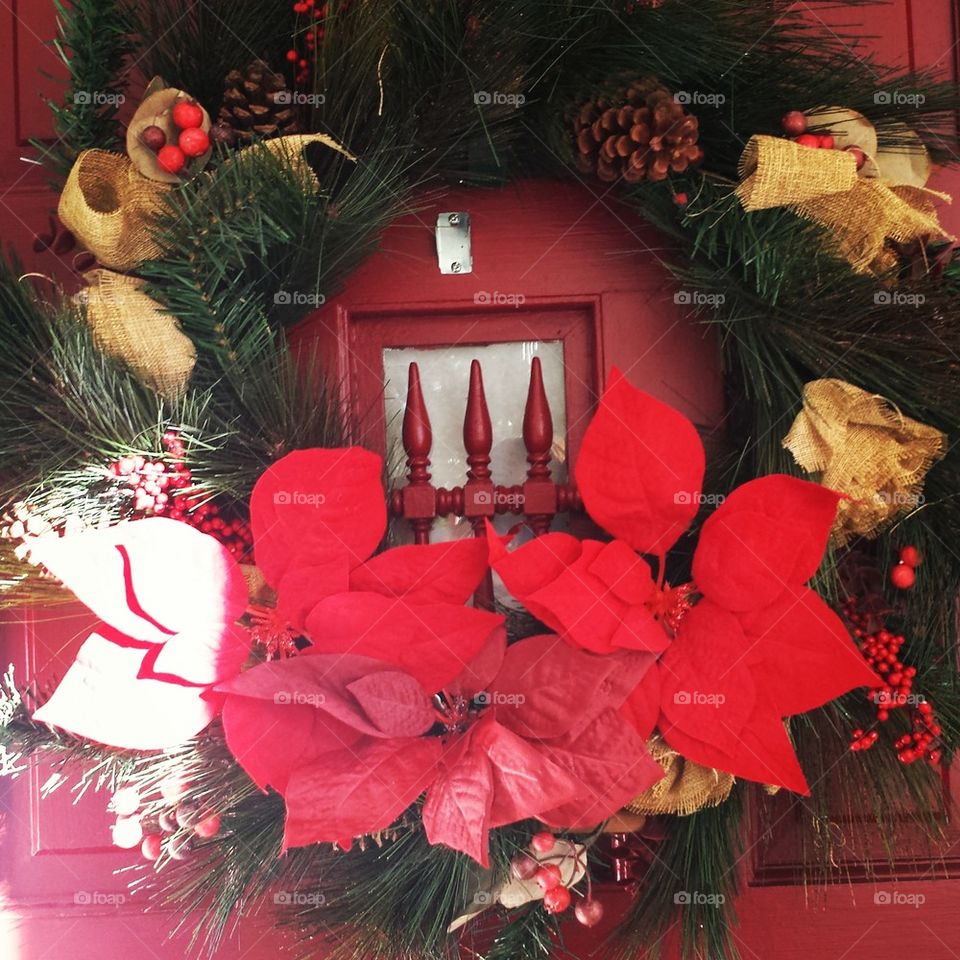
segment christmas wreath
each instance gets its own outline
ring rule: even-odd
[[[72,260],[84,286],[31,284],[11,259],[0,278],[0,327],[9,348],[0,359],[0,583],[5,606],[79,600],[99,622],[54,690],[6,674],[0,698],[0,772],[15,776],[34,755],[62,765],[61,783],[110,790],[117,845],[143,851],[134,886],[183,911],[197,947],[213,948],[238,913],[263,900],[332,957],[453,957],[462,945],[492,959],[549,956],[568,916],[591,928],[605,912],[598,882],[616,879],[633,894],[610,947],[626,958],[654,950],[677,922],[685,955],[732,956],[733,871],[744,798],[759,783],[758,805],[780,788],[812,798],[800,809],[820,839],[807,871],[829,881],[835,850],[824,824],[871,792],[878,827],[892,839],[907,804],[929,825],[943,803],[938,772],[960,736],[954,609],[960,563],[943,532],[958,529],[958,460],[947,441],[960,427],[955,310],[960,288],[928,178],[955,150],[955,86],[885,70],[861,57],[851,38],[814,26],[786,0],[600,3],[478,0],[197,4],[76,0],[60,20],[71,90],[52,109],[59,140],[39,147],[61,190],[58,219],[35,247]],[[708,462],[695,425],[612,370],[573,466],[593,537],[496,531],[442,544],[389,546],[383,459],[357,445],[314,357],[290,354],[285,330],[317,306],[375,245],[378,233],[428,186],[498,183],[529,175],[575,177],[640,213],[672,242],[674,272],[704,292],[690,319],[719,328],[729,395],[726,447]],[[127,57],[152,77],[132,118],[119,122]],[[491,569],[506,591],[497,610],[470,604]],[[683,890],[713,891],[707,905],[677,895]]]

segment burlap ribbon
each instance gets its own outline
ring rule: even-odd
[[[176,318],[162,312],[160,305],[143,292],[143,281],[131,276],[98,269],[88,272],[85,276],[90,285],[85,294],[87,319],[98,347],[109,355],[123,360],[142,381],[168,399],[173,399],[182,394],[193,370],[196,355],[193,343],[181,330]]]
[[[740,159],[741,182],[736,191],[745,210],[751,211],[786,206],[801,216],[824,226],[829,230],[835,252],[850,263],[855,271],[882,273],[896,263],[896,256],[889,243],[904,244],[934,238],[952,239],[939,224],[933,200],[938,199],[950,202],[951,196],[921,187],[891,183],[879,179],[858,176],[855,158],[847,151],[806,148],[790,140],[767,136],[754,136],[747,145]]]
[[[914,508],[920,503],[924,478],[931,465],[944,456],[947,447],[946,436],[936,429],[904,416],[882,397],[837,379],[821,379],[804,386],[803,407],[783,442],[803,469],[820,474],[820,483],[851,498],[840,503],[833,534],[837,542],[842,545],[855,535],[873,536],[897,514]]]
[[[684,758],[669,747],[660,737],[655,737],[646,744],[651,754],[664,771],[665,777],[626,805],[626,809],[635,813],[649,815],[667,814],[688,815],[707,807],[719,805],[727,799],[733,786],[735,778],[731,774],[705,767]]]
[[[61,220],[104,266],[121,271],[132,270],[148,259],[157,257],[162,251],[147,228],[151,220],[162,208],[164,195],[171,187],[167,184],[152,181],[140,175],[126,156],[96,149],[81,152],[70,172],[59,202],[58,212]]]

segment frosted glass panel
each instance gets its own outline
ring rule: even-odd
[[[563,341],[527,341],[435,348],[387,348],[383,353],[386,386],[385,397],[387,444],[391,480],[401,484],[406,464],[401,439],[409,363],[418,363],[424,397],[433,432],[430,472],[435,486],[452,487],[465,483],[467,467],[462,435],[471,361],[479,359],[483,370],[485,393],[493,428],[491,466],[494,482],[509,485],[523,483],[528,465],[522,437],[522,427],[532,358],[539,355],[554,428],[553,477],[560,482],[566,479],[565,435],[566,437]]]

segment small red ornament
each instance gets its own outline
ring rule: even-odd
[[[914,545],[909,545],[902,548],[899,555],[901,563],[905,564],[914,569],[922,563],[922,555]]]
[[[866,162],[866,155],[864,151],[858,147],[852,146],[845,148],[845,151],[853,155],[856,161],[856,168],[858,171],[862,169]]]
[[[833,136],[829,134],[819,136],[819,148],[824,149],[833,150],[835,147],[835,141]]]
[[[200,127],[203,122],[204,116],[202,108],[195,101],[189,100],[180,100],[174,106],[172,112],[172,118],[177,127],[183,130]]]
[[[801,111],[795,110],[789,112],[784,115],[781,121],[781,125],[785,134],[790,137],[797,137],[805,133],[807,129],[807,118]]]
[[[545,910],[551,914],[556,914],[564,912],[570,906],[571,898],[569,890],[562,886],[557,886],[549,889],[545,892],[543,901]]]
[[[536,881],[542,890],[549,891],[562,885],[562,875],[559,866],[555,864],[545,864],[539,867],[535,875]]]
[[[795,142],[799,145],[812,148],[820,148],[820,139],[817,135],[805,133],[795,138]]]
[[[219,833],[221,826],[221,820],[219,816],[215,814],[200,820],[194,827],[194,832],[199,838],[208,839],[215,836]]]
[[[556,843],[556,837],[552,832],[546,831],[542,831],[533,835],[530,845],[531,849],[537,853],[546,854],[553,850]]]
[[[168,172],[174,174],[180,173],[184,168],[186,164],[186,156],[179,146],[168,144],[160,149],[157,154],[157,160],[159,165]]]
[[[159,151],[167,142],[166,135],[162,128],[156,125],[151,125],[146,127],[141,131],[140,136],[141,142],[149,149],[155,152]]]
[[[145,859],[152,861],[156,861],[160,856],[162,844],[162,836],[159,834],[151,834],[144,837],[141,846],[141,852]]]
[[[199,128],[188,128],[181,132],[178,143],[180,148],[186,156],[193,158],[203,155],[210,148],[210,140],[208,134]]]
[[[575,916],[578,922],[587,927],[592,927],[599,923],[603,916],[604,910],[602,903],[594,899],[590,898],[579,901],[575,907]]]
[[[909,589],[913,587],[915,582],[916,576],[913,567],[905,563],[901,562],[892,567],[890,573],[890,579],[892,584],[899,589]]]
[[[673,200],[676,205],[681,206],[685,206],[688,202],[688,196],[686,192],[679,192],[674,195]]]

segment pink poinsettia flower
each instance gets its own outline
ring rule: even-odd
[[[246,580],[228,551],[213,538],[172,519],[152,518],[60,538],[55,536],[39,539],[32,547],[32,555],[71,590],[102,621],[84,643],[54,694],[34,714],[34,718],[92,740],[123,749],[150,750],[173,746],[201,732],[218,713],[223,698],[211,689],[217,682],[238,673],[249,652],[246,632],[235,625],[247,604]]]
[[[839,618],[806,584],[814,575],[825,551],[840,495],[819,485],[776,474],[746,483],[731,494],[703,525],[692,563],[692,583],[672,586],[663,580],[665,554],[693,521],[701,501],[705,454],[694,426],[677,411],[634,388],[615,369],[596,415],[586,433],[575,472],[588,515],[614,537],[613,542],[579,541],[565,534],[548,534],[512,551],[490,531],[490,561],[510,592],[570,644],[600,653],[625,649],[645,652],[658,660],[631,695],[625,711],[643,737],[657,728],[672,747],[691,760],[750,779],[807,792],[807,787],[782,719],[815,708],[853,688],[878,684]],[[657,577],[641,553],[657,559]]]
[[[314,654],[259,666],[217,688],[228,696],[223,718],[227,739],[239,761],[261,787],[272,785],[284,795],[286,803],[285,848],[324,842],[348,843],[352,837],[388,828],[425,792],[421,816],[429,840],[465,853],[487,866],[490,829],[532,817],[571,827],[594,825],[663,776],[639,737],[617,710],[649,665],[647,658],[627,653],[602,658],[573,648],[552,636],[533,637],[507,647],[502,626],[497,626],[466,668],[444,679],[431,662],[408,662],[397,648],[378,648],[378,659],[355,654]]]

